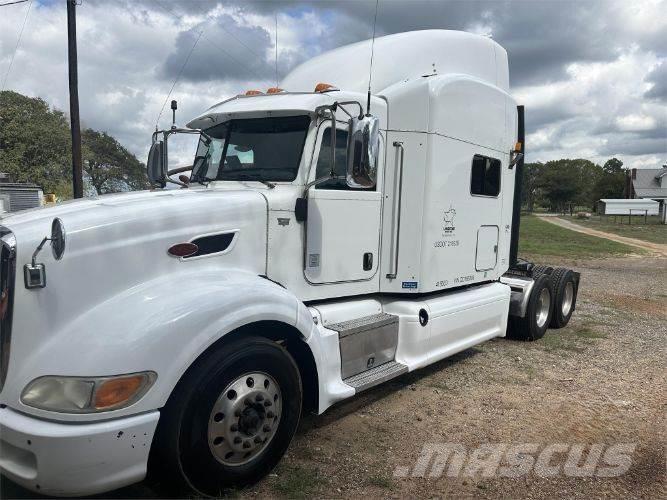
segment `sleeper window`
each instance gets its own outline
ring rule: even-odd
[[[478,155],[473,156],[471,179],[471,194],[476,195],[494,197],[498,196],[500,189],[501,163],[499,160]]]

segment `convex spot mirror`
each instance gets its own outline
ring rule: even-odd
[[[346,181],[350,188],[370,188],[376,185],[380,138],[379,118],[369,115],[352,118],[349,123],[348,146],[348,159]]]
[[[167,175],[166,168],[166,163],[164,160],[164,143],[161,141],[157,141],[152,144],[150,149],[147,164],[147,174],[149,181],[152,186],[158,185],[164,187]]]

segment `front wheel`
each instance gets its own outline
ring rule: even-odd
[[[259,480],[272,470],[284,454],[296,430],[300,416],[302,393],[299,371],[289,353],[277,343],[260,337],[245,337],[237,340],[207,355],[190,369],[173,394],[163,411],[149,465],[160,470],[163,487],[168,485],[170,494],[191,490],[200,494],[218,496],[225,488],[246,486]]]

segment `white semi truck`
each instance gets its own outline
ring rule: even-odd
[[[571,270],[540,267],[517,259],[524,114],[510,94],[506,50],[489,38],[453,31],[420,31],[377,38],[369,91],[370,40],[338,49],[298,66],[276,89],[239,95],[213,106],[182,129],[176,127],[155,133],[147,168],[154,190],[72,202],[4,217],[1,224],[0,377],[0,469],[5,476],[35,492],[64,496],[91,495],[142,480],[149,471],[176,487],[214,496],[225,487],[249,484],[270,472],[287,449],[303,411],[321,412],[359,392],[493,338],[539,339],[548,327],[564,327],[575,307],[579,275]],[[199,141],[190,177],[173,182],[168,166],[168,139],[179,133],[197,133]],[[159,189],[177,181],[182,189]]]

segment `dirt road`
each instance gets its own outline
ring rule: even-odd
[[[288,453],[274,473],[253,487],[232,494],[243,497],[291,497],[346,498],[376,497],[589,498],[666,498],[665,460],[667,387],[665,369],[667,354],[667,259],[642,257],[550,263],[571,266],[582,272],[581,291],[574,319],[565,330],[551,330],[539,342],[525,343],[497,339],[362,394],[329,410],[323,416],[305,416]],[[471,475],[428,477],[434,469],[427,469],[426,477],[412,477],[412,472],[425,444],[456,443],[472,451],[481,445],[510,446],[533,443],[540,451],[551,444],[582,445],[591,456],[593,445],[634,444],[629,470],[619,477],[571,477],[559,472],[550,477],[531,471],[517,478],[485,477],[484,471]],[[154,497],[154,493],[142,483],[107,495],[116,498]],[[35,496],[8,484],[4,484],[2,498]],[[562,464],[566,457],[555,453],[550,464]],[[407,477],[394,477],[396,469],[409,472]]]
[[[547,216],[537,215],[540,219],[565,228],[578,232],[614,241],[639,248],[646,250],[652,253],[663,257],[667,257],[667,245],[645,241],[634,238],[626,237],[585,227],[567,220],[554,216]]]

